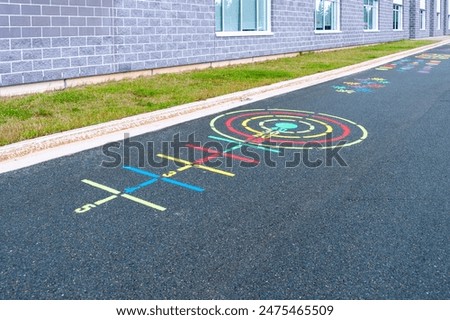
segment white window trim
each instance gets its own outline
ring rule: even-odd
[[[419,12],[420,26],[420,30],[426,30],[426,10],[422,9],[420,9]],[[422,17],[422,12],[424,13]],[[423,23],[423,28],[422,25],[422,21]]]
[[[341,0],[336,0],[337,4],[337,11],[336,15],[337,19],[336,25],[336,29],[332,30],[316,30],[315,27],[316,22],[314,18],[314,33],[317,34],[323,34],[338,33],[342,33],[341,28],[341,24],[340,26],[341,21],[340,17],[341,11],[340,13],[341,7]],[[318,0],[314,0],[316,1]]]
[[[274,35],[274,33],[270,31],[223,31],[219,32],[215,32],[216,36],[221,37],[232,37],[241,36],[239,37],[246,36],[269,36]]]
[[[393,5],[396,5],[400,6],[400,10],[399,15],[400,19],[399,24],[399,28],[397,29],[393,29],[394,32],[403,31],[403,19],[404,11],[403,2],[398,0],[394,0],[393,3]]]
[[[379,14],[380,4],[380,0],[376,0],[377,5],[376,6],[376,11],[375,18],[376,18],[375,22],[376,27],[373,29],[363,29],[363,31],[368,33],[379,32]],[[365,5],[363,3],[363,10]]]
[[[314,30],[314,33],[317,34],[338,34],[343,32],[340,30]]]
[[[215,32],[216,36],[221,37],[227,37],[246,36],[270,36],[274,34],[272,31],[271,26],[272,28],[271,20],[272,4],[272,0],[267,0],[267,30],[263,31],[219,31]]]
[[[437,30],[441,30],[441,0],[436,0],[436,15],[437,23],[436,28]]]

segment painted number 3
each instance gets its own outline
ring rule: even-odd
[[[175,171],[171,171],[167,173],[162,175],[164,177],[168,178],[173,176],[177,174],[177,172]]]
[[[92,204],[87,204],[83,206],[82,207],[75,210],[76,213],[84,213],[94,208],[96,208],[96,205]]]

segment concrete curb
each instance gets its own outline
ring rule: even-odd
[[[423,52],[450,43],[450,37],[445,37],[440,42],[422,47],[402,52],[341,68],[253,89],[238,92],[202,101],[174,107],[167,109],[130,117],[118,120],[28,140],[0,147],[0,173],[13,170],[62,156],[99,146],[112,141],[122,140],[124,133],[134,136],[157,130],[180,123],[238,107],[253,102],[304,88],[370,69],[405,57]]]

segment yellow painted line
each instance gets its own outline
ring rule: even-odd
[[[301,123],[311,127],[310,128],[305,130],[292,132],[287,132],[285,133],[292,134],[302,134],[309,133],[315,130],[315,126],[305,121],[296,120],[290,119],[283,119],[284,122],[288,122]],[[262,129],[269,131],[271,130],[265,124],[266,121],[263,121],[259,124]],[[276,137],[287,138],[298,138],[300,137],[292,136],[282,136],[280,135]]]
[[[195,168],[203,169],[209,171],[227,176],[233,177],[236,175],[235,174],[225,171],[209,167],[204,165],[200,165],[194,164],[188,161],[181,159],[176,158],[162,154],[157,154],[157,156],[163,158],[176,162],[182,163],[187,165],[197,167]]]
[[[301,110],[289,109],[273,108],[274,109],[269,109],[266,111],[292,111],[298,113],[304,113],[311,114],[315,114],[314,112]]]
[[[157,156],[163,158],[176,162],[181,163],[186,165],[190,165],[192,166],[193,164],[191,162],[181,159],[176,158],[162,154],[157,154]]]
[[[178,169],[177,170],[178,172],[182,172],[193,167],[192,165],[187,165]]]
[[[216,173],[231,177],[234,177],[235,175],[235,174],[225,171],[213,168],[207,167],[209,166],[199,165],[195,165],[195,167]]]
[[[316,138],[327,135],[328,133],[332,133],[333,132],[333,128],[327,124],[324,124],[327,129],[324,133],[319,134],[315,135],[305,136],[303,137],[307,139],[313,138]]]
[[[92,181],[87,179],[83,179],[82,182],[94,187],[111,193],[117,195],[121,194],[121,192],[117,190],[106,186]]]
[[[98,200],[97,202],[93,203],[98,206],[108,202],[112,200],[117,198],[117,195],[113,195],[109,197],[101,200]]]
[[[165,211],[166,209],[166,208],[150,202],[135,197],[128,194],[122,194],[121,196],[125,198],[135,202],[160,211]]]

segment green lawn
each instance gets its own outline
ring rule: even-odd
[[[122,118],[129,116],[166,108],[173,106],[201,100],[243,90],[274,83],[341,67],[429,44],[434,41],[415,41],[405,40],[402,41],[342,50],[301,54],[296,57],[245,65],[173,74],[167,74],[150,77],[68,89],[63,91],[0,99],[0,146],[27,139]]]

